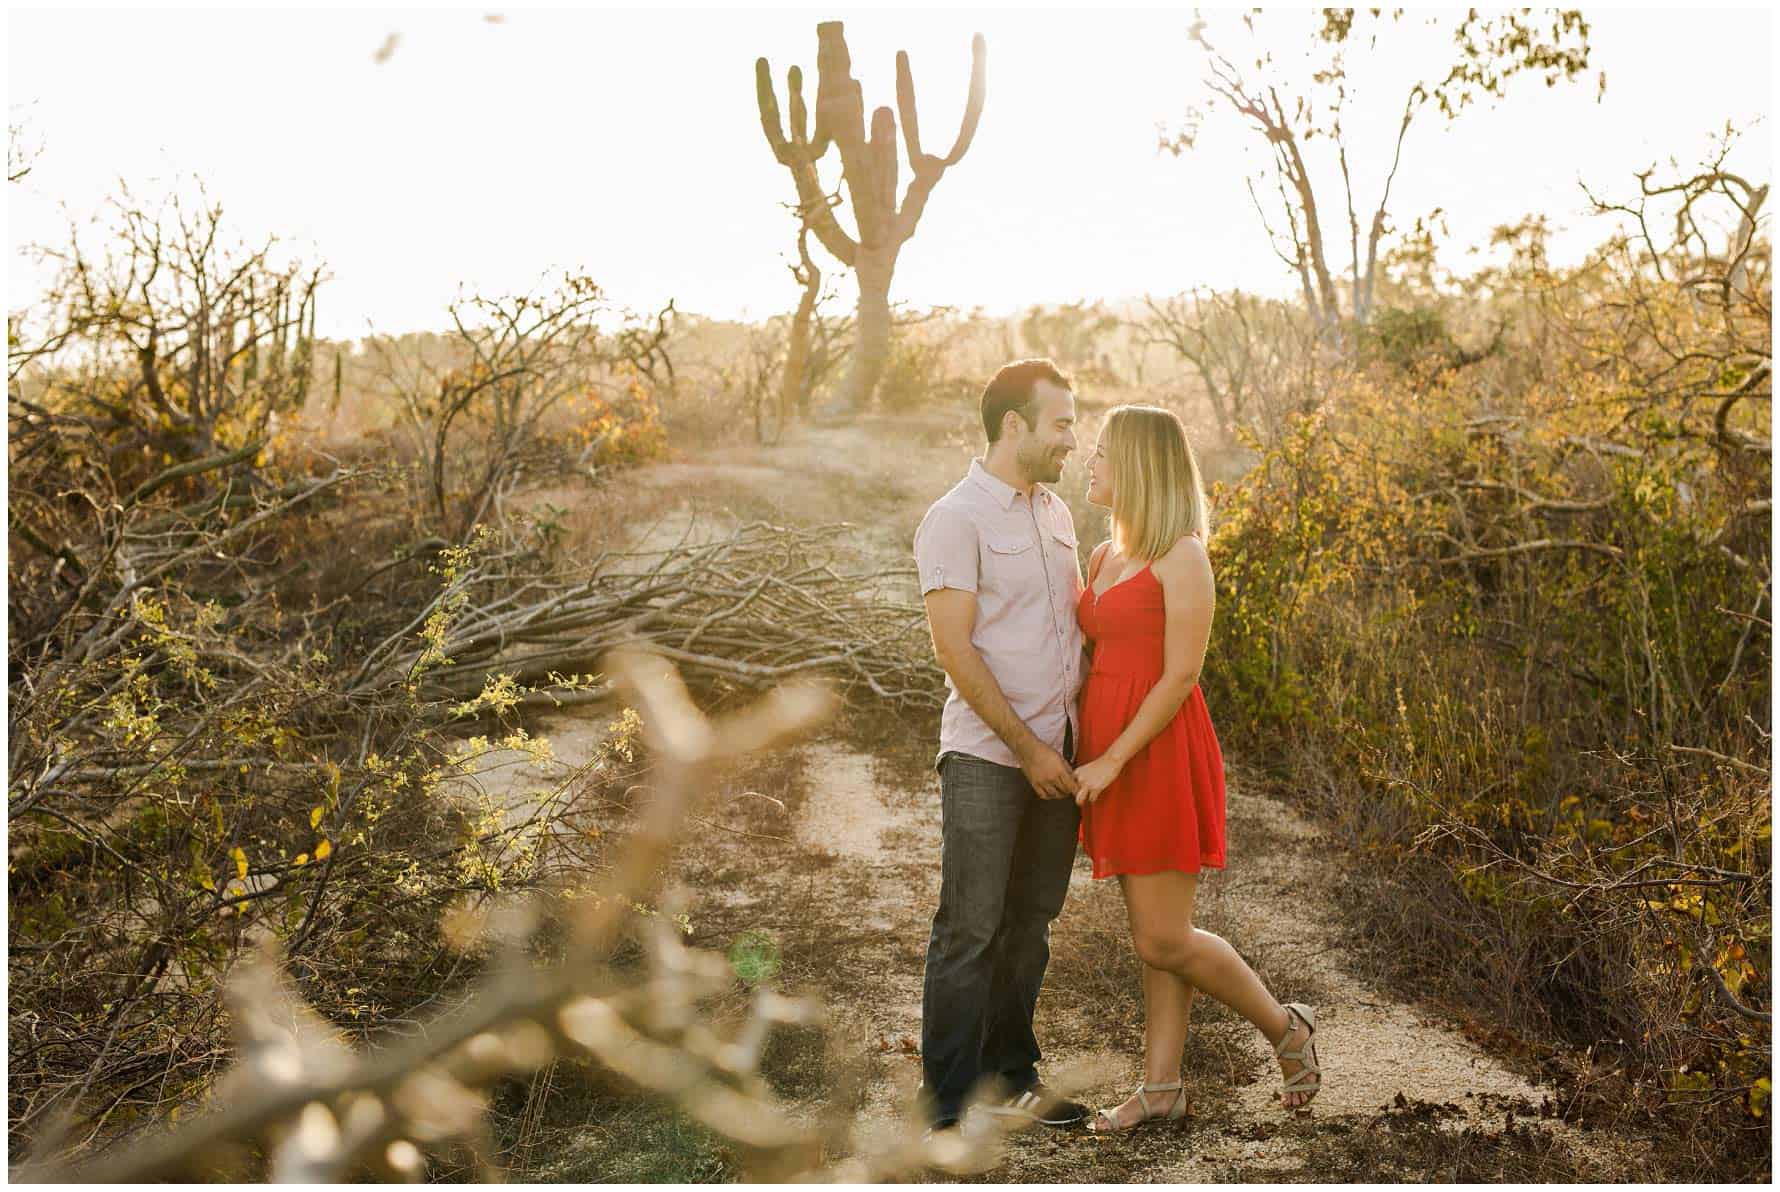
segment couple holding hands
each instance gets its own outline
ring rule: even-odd
[[[1224,776],[1216,735],[1197,684],[1212,625],[1215,586],[1207,553],[1208,515],[1199,469],[1180,419],[1159,407],[1123,406],[1110,411],[1088,464],[1088,502],[1111,513],[1111,538],[1094,549],[1083,582],[1072,513],[1051,489],[1076,444],[1071,382],[1049,360],[1021,360],[1002,367],[982,392],[981,413],[988,446],[960,482],[931,507],[915,535],[914,551],[936,655],[949,680],[937,761],[942,795],[942,887],[926,957],[922,1038],[924,1098],[932,1130],[957,1129],[973,1087],[994,1081],[990,1111],[1066,1126],[1089,1116],[1083,1107],[1052,1094],[1038,1078],[1033,1015],[1049,956],[1049,929],[1065,901],[1078,842],[1091,860],[1094,879],[1119,878],[1134,946],[1143,966],[1146,1078],[1126,1102],[1095,1112],[1087,1128],[1103,1135],[1185,1117],[1188,1106],[1180,1075],[1192,1000],[1201,991],[1242,1014],[1272,1043],[1282,1069],[1281,1103],[1290,1110],[1308,1104],[1320,1085],[1311,1008],[1277,1001],[1229,942],[1192,925],[1198,875],[1225,866]]]

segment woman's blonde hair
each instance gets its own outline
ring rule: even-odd
[[[1113,408],[1105,422],[1105,454],[1113,490],[1111,517],[1114,548],[1122,557],[1154,560],[1165,554],[1182,537],[1195,532],[1203,539],[1209,538],[1209,512],[1197,460],[1180,419],[1172,411],[1152,406],[1128,405]]]

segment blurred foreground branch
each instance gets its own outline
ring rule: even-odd
[[[369,1174],[417,1181],[426,1168],[422,1147],[455,1141],[475,1152],[487,1177],[498,1178],[483,1112],[486,1087],[513,1074],[534,1072],[559,1058],[591,1059],[647,1092],[673,1100],[683,1112],[735,1144],[748,1179],[881,1179],[924,1163],[957,1173],[980,1168],[990,1136],[924,1142],[911,1133],[826,1171],[821,1157],[847,1142],[844,1115],[815,1128],[795,1121],[774,1101],[757,1069],[770,1031],[780,1024],[811,1024],[820,1014],[813,1004],[760,989],[741,1028],[725,1039],[699,1010],[699,1002],[725,990],[735,978],[723,956],[682,946],[673,928],[658,917],[649,927],[646,971],[633,976],[611,966],[611,952],[636,900],[652,895],[672,846],[715,763],[776,745],[822,722],[836,702],[825,686],[783,685],[740,713],[711,722],[696,709],[672,665],[658,657],[628,651],[610,656],[606,668],[639,711],[661,766],[650,806],[603,891],[565,911],[568,934],[562,963],[538,967],[524,954],[524,931],[511,936],[486,979],[462,1007],[426,1024],[413,1038],[379,1052],[356,1054],[293,991],[269,955],[246,963],[228,981],[239,1057],[211,1100],[218,1107],[195,1121],[80,1167],[33,1165],[21,1177],[113,1183],[222,1176],[246,1179],[258,1143],[271,1180],[339,1181]]]

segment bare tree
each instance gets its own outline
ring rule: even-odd
[[[1270,217],[1251,177],[1248,191],[1282,262],[1299,276],[1305,306],[1327,332],[1346,319],[1365,326],[1372,312],[1379,244],[1387,229],[1390,194],[1408,131],[1420,110],[1431,101],[1449,121],[1483,95],[1501,97],[1506,83],[1518,73],[1538,73],[1550,84],[1579,75],[1588,65],[1588,25],[1578,10],[1512,10],[1486,16],[1469,9],[1453,33],[1453,55],[1438,76],[1430,74],[1410,85],[1398,122],[1392,159],[1372,215],[1362,231],[1349,164],[1345,121],[1349,99],[1348,49],[1365,33],[1368,49],[1376,46],[1381,31],[1402,21],[1403,10],[1322,9],[1311,49],[1328,54],[1327,63],[1314,74],[1311,92],[1292,97],[1279,75],[1272,50],[1258,43],[1250,72],[1210,42],[1204,20],[1196,16],[1188,35],[1205,50],[1208,59],[1205,83],[1216,102],[1244,119],[1250,129],[1267,143],[1278,214]],[[1326,208],[1306,160],[1306,144],[1318,136],[1333,141],[1345,198],[1350,258],[1346,312],[1329,262]],[[1161,136],[1160,147],[1178,156],[1194,148],[1207,113],[1190,107],[1184,127]],[[1241,17],[1249,35],[1256,35],[1254,12]]]
[[[788,267],[801,289],[799,302],[789,327],[779,401],[781,422],[793,411],[803,412],[816,308],[822,295],[823,272],[809,252],[809,237],[813,213],[798,205],[792,205],[792,210],[800,217],[797,243],[799,262]],[[823,197],[822,204],[831,208],[839,202],[838,194]]]

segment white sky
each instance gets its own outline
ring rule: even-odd
[[[925,149],[944,154],[955,137],[968,78],[970,34],[988,39],[987,105],[972,150],[940,182],[898,268],[892,299],[1012,310],[1029,303],[1174,292],[1198,283],[1284,293],[1292,284],[1269,249],[1242,180],[1261,160],[1234,116],[1214,109],[1200,150],[1181,160],[1156,153],[1156,129],[1200,95],[1200,51],[1185,37],[1190,11],[543,11],[506,9],[499,25],[474,10],[11,12],[8,22],[9,116],[42,151],[29,178],[8,188],[9,244],[62,240],[68,218],[88,219],[121,180],[148,196],[197,174],[246,238],[276,233],[327,261],[332,277],[319,310],[324,335],[437,327],[460,282],[490,293],[526,288],[550,268],[584,266],[616,300],[641,307],[674,296],[684,311],[759,318],[793,306],[791,180],[769,153],[754,104],[753,59],[767,55],[783,100],[784,68],[801,63],[813,104],[817,19],[841,18],[868,108],[894,104],[894,51],[911,53]],[[1593,10],[1589,77],[1548,91],[1536,78],[1517,79],[1505,100],[1446,125],[1430,107],[1411,129],[1391,206],[1398,224],[1442,206],[1456,245],[1478,242],[1494,225],[1539,211],[1560,228],[1559,257],[1572,259],[1605,229],[1586,217],[1578,179],[1618,196],[1636,192],[1632,172],[1675,155],[1691,165],[1728,118],[1753,127],[1732,162],[1763,181],[1771,175],[1774,20],[1762,9]],[[1352,113],[1362,222],[1383,176],[1409,69],[1436,61],[1410,29],[1402,48],[1356,76],[1373,95]],[[1333,258],[1345,261],[1345,219],[1335,173],[1321,173]],[[43,280],[13,252],[8,308],[27,302]],[[392,31],[401,39],[385,64],[372,57]],[[1279,39],[1276,54],[1298,54],[1302,39]],[[1596,70],[1609,80],[1597,104]],[[831,149],[824,176],[839,179]]]

